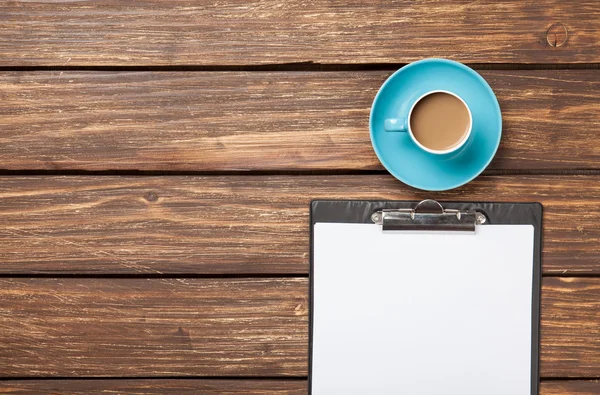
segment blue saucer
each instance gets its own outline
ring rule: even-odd
[[[388,78],[377,93],[372,106],[370,120],[370,135],[373,147],[380,161],[389,172],[398,179],[411,186],[422,190],[437,191],[452,189],[465,184],[477,177],[489,164],[497,151],[501,138],[502,122],[499,104],[491,88],[481,76],[469,67],[454,61],[433,58],[415,62],[400,69]],[[461,96],[471,110],[473,121],[472,132],[466,144],[457,151],[446,155],[439,155],[428,153],[420,149],[411,139],[408,133],[396,132],[385,132],[384,127],[385,119],[406,116],[411,107],[418,98],[427,92],[433,90],[446,90]]]

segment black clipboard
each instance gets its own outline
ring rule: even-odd
[[[539,395],[540,298],[541,286],[542,207],[541,203],[450,202],[440,202],[429,200],[420,202],[416,201],[347,200],[313,200],[310,205],[310,263],[309,282],[310,286],[309,343],[309,395],[312,395],[313,353],[314,271],[314,227],[316,223],[378,223],[385,227],[384,217],[386,213],[390,213],[387,230],[420,230],[435,231],[437,226],[440,230],[461,231],[470,231],[472,227],[490,224],[532,225],[534,229],[534,249],[533,264],[531,346],[531,395]],[[419,207],[425,208],[419,211]]]

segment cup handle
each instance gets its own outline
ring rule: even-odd
[[[406,118],[389,118],[384,121],[384,130],[388,132],[407,132],[408,130],[407,121],[406,123]]]

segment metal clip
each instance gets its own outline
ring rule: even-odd
[[[428,199],[422,201],[416,205],[414,209],[396,209],[394,210],[386,209],[373,213],[371,218],[374,223],[382,225],[384,230],[413,230],[436,231],[456,231],[475,232],[475,226],[486,222],[486,218],[483,213],[471,210],[465,211],[446,209],[438,202],[434,200]]]

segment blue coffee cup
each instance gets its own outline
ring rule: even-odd
[[[398,179],[409,185],[422,190],[437,191],[447,190],[461,186],[478,176],[491,162],[499,146],[502,128],[502,119],[499,104],[491,88],[479,74],[467,66],[451,60],[431,58],[412,63],[392,74],[383,84],[374,99],[369,120],[370,136],[375,153],[385,168]],[[423,145],[417,140],[412,132],[410,123],[412,111],[419,102],[435,92],[449,93],[460,99],[468,109],[470,118],[469,133],[447,150],[437,150]]]

